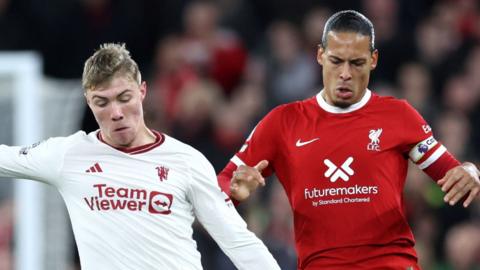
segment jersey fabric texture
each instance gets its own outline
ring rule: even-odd
[[[417,269],[417,257],[414,247],[414,240],[403,209],[403,191],[409,158],[424,170],[445,153],[446,149],[434,139],[430,128],[424,120],[406,101],[376,95],[367,89],[363,99],[344,110],[327,104],[320,94],[307,100],[279,106],[271,111],[256,127],[240,150],[231,160],[237,166],[244,164],[253,166],[265,158],[270,164],[262,173],[267,176],[275,172],[287,195],[293,212],[295,237],[299,269]]]
[[[85,270],[152,269],[201,269],[200,255],[192,238],[192,226],[195,216],[239,269],[279,269],[274,259],[260,240],[246,228],[246,224],[236,211],[228,197],[218,187],[213,167],[202,154],[191,147],[168,136],[155,132],[157,139],[155,143],[131,149],[116,149],[103,142],[98,131],[87,134],[80,132],[68,137],[56,137],[30,147],[16,147],[0,146],[0,176],[33,179],[55,186],[60,192],[67,206],[80,256],[81,267]]]

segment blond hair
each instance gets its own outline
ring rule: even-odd
[[[100,47],[93,55],[89,57],[85,63],[82,78],[82,86],[85,91],[93,89],[99,86],[110,82],[116,75],[124,76],[140,85],[141,83],[141,75],[137,63],[131,58],[130,53],[126,48],[124,43],[116,44],[118,43],[107,43],[100,45]]]

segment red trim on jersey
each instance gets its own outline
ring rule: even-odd
[[[423,170],[426,174],[430,176],[433,180],[437,181],[444,177],[447,172],[451,169],[461,164],[460,163],[460,162],[447,151],[442,155],[434,162],[429,166]]]
[[[238,206],[239,202],[238,201],[232,198],[231,198],[230,185],[231,180],[233,173],[236,169],[237,165],[231,161],[229,161],[229,162],[223,170],[218,174],[217,179],[218,184],[222,191],[228,195],[232,200],[233,204]]]
[[[165,136],[162,134],[154,130],[151,130],[155,136],[156,137],[155,142],[144,145],[136,147],[129,148],[127,147],[115,147],[109,144],[103,140],[100,130],[97,134],[97,138],[102,142],[120,151],[130,154],[138,154],[147,152],[161,145],[165,140]]]

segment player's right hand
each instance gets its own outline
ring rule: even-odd
[[[244,165],[240,165],[233,173],[232,178],[230,183],[230,187],[231,197],[238,201],[243,201],[248,198],[253,191],[257,189],[258,185],[265,186],[265,180],[261,173],[268,165],[268,160],[261,160],[256,166],[252,167]]]

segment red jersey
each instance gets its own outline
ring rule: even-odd
[[[256,127],[240,150],[231,160],[236,165],[246,164],[252,166],[264,159],[269,160],[269,166],[262,173],[267,176],[274,172],[286,191],[294,216],[295,238],[299,269],[416,269],[417,256],[414,247],[414,240],[403,209],[403,192],[409,157],[423,170],[445,153],[446,149],[433,138],[431,129],[425,121],[406,101],[376,95],[367,90],[362,100],[346,109],[335,107],[326,103],[320,94],[309,99],[280,106],[271,111]]]

